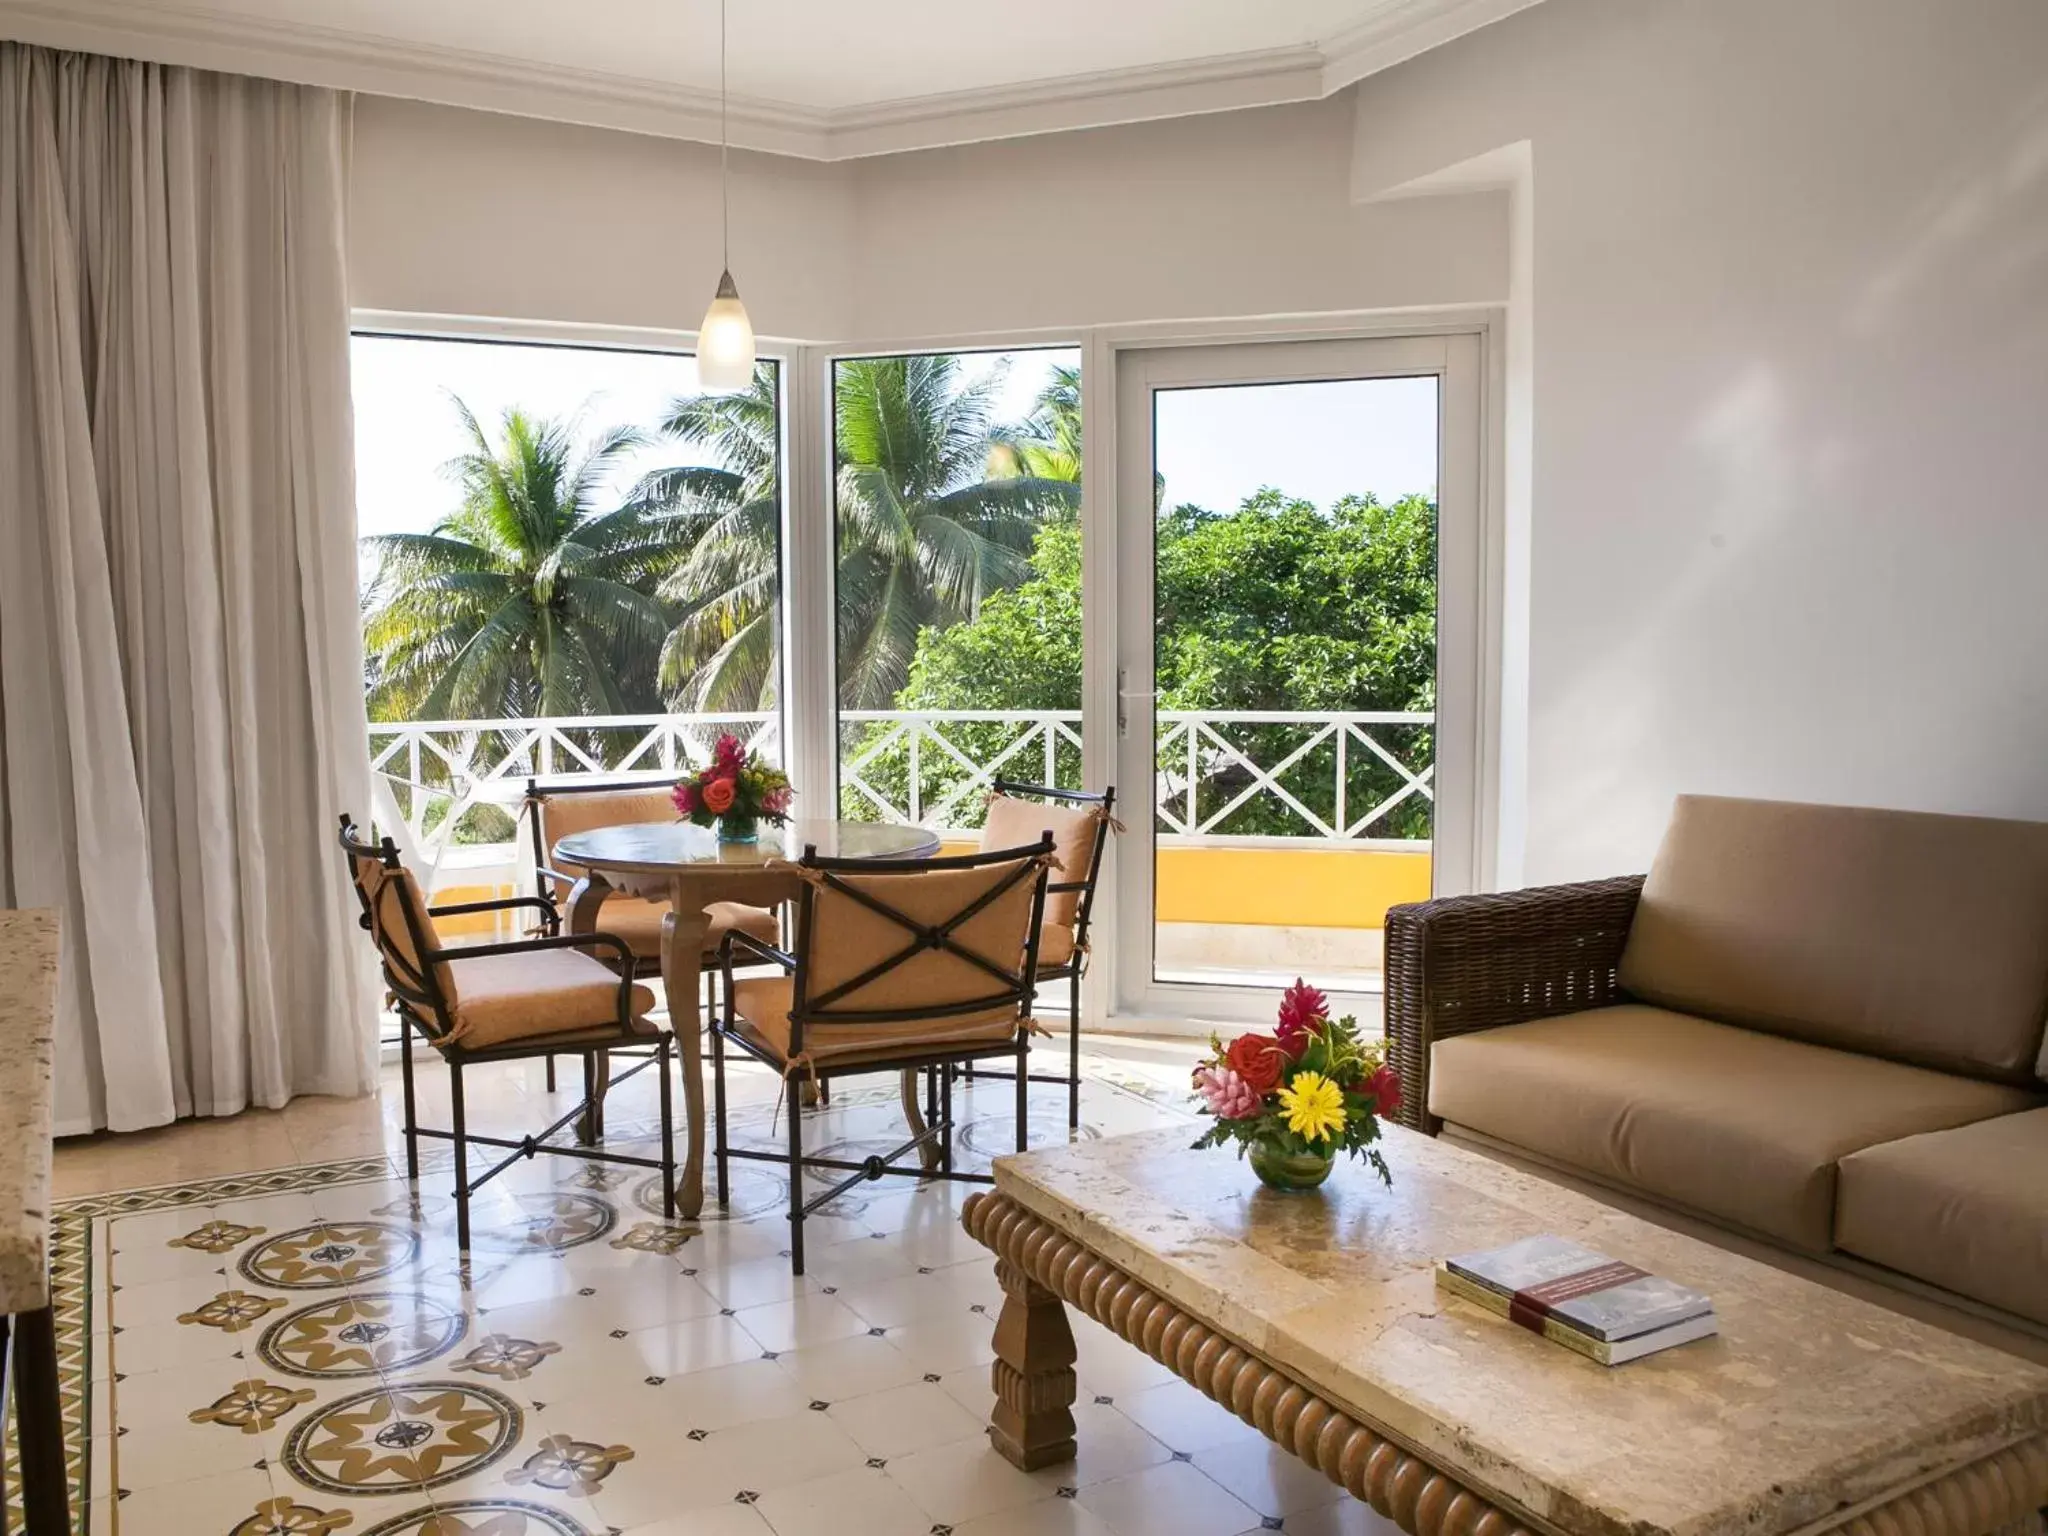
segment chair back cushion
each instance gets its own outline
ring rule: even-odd
[[[584,791],[551,791],[543,787],[534,793],[535,813],[539,818],[543,859],[551,858],[555,844],[567,837],[607,826],[673,821],[679,819],[671,797],[671,786],[664,782],[646,786]]]
[[[1102,836],[1106,818],[1098,807],[1071,807],[1054,802],[1041,802],[999,793],[990,798],[980,846],[984,852],[1035,844],[1048,829],[1053,833],[1055,865],[1049,876],[1051,883],[1084,882],[1090,878],[1097,841]],[[1072,928],[1076,924],[1082,891],[1047,891],[1044,922]]]
[[[833,871],[829,882],[815,887],[808,931],[799,937],[805,966],[804,1012],[883,1014],[899,1009],[975,1012],[1004,1004],[1005,992],[1013,992],[1023,963],[1037,874],[1035,860],[1026,858],[971,868],[880,872]],[[947,942],[978,956],[1013,981],[1008,982],[945,946],[916,949],[917,936],[905,923],[869,907],[861,896],[900,913],[914,925],[946,926],[1000,887],[1000,892],[947,932]],[[898,956],[904,957],[868,981],[859,979]],[[859,981],[836,998],[833,991]]]
[[[435,966],[434,978],[450,1011],[457,1003],[455,982],[449,967],[441,961],[444,953],[414,873],[403,866],[388,869],[380,858],[357,856],[351,860],[355,882],[369,918],[371,934],[379,953],[387,981],[417,1004],[427,989],[427,965]],[[422,954],[413,934],[415,920],[428,949]]]
[[[2035,1078],[2048,1008],[2048,824],[1906,812],[1682,795],[1645,885],[1618,971],[1622,988],[1643,1001],[1803,1040],[1998,1081],[2025,1083]]]

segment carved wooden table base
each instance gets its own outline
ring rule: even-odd
[[[1006,1297],[994,1336],[992,1443],[1005,1458],[1026,1471],[1062,1462],[1074,1456],[1075,1346],[1062,1304],[1074,1305],[1414,1536],[1537,1536],[1531,1527],[1198,1320],[1001,1193],[976,1192],[961,1213],[965,1230],[997,1255],[996,1275]],[[1898,1495],[1832,1526],[1844,1536],[2016,1536],[2043,1530],[2039,1509],[2048,1502],[2048,1436],[2038,1436]]]

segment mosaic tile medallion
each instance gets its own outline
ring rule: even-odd
[[[229,1536],[328,1536],[352,1524],[354,1516],[346,1510],[327,1511],[286,1497],[281,1497],[261,1502],[252,1515],[233,1526]]]
[[[212,1220],[181,1236],[168,1240],[166,1247],[196,1250],[214,1254],[224,1253],[266,1230],[259,1226],[248,1226],[221,1220]]]
[[[349,1221],[317,1224],[278,1234],[246,1251],[237,1265],[241,1274],[252,1282],[277,1289],[331,1289],[386,1275],[410,1262],[420,1252],[420,1237],[409,1228],[386,1222]]]
[[[519,1195],[514,1198],[523,1215],[520,1221],[502,1224],[473,1223],[472,1250],[499,1252],[561,1251],[591,1243],[611,1233],[619,1217],[611,1203],[590,1195],[560,1191]],[[659,1210],[659,1188],[657,1183],[655,1208]]]
[[[517,1441],[525,1424],[522,1408],[503,1394],[479,1384],[425,1381],[381,1387],[336,1400],[297,1422],[287,1437],[280,1457],[287,1472],[309,1488],[335,1495],[356,1496],[420,1492],[479,1473],[501,1459]]]
[[[258,1340],[257,1353],[266,1366],[293,1376],[334,1379],[372,1376],[419,1366],[457,1347],[469,1324],[464,1310],[450,1301],[420,1293],[390,1292],[346,1296],[323,1300],[293,1311],[271,1323]]]
[[[591,1536],[586,1527],[561,1510],[525,1501],[506,1499],[453,1500],[429,1509],[413,1510],[349,1536]]]
[[[258,1434],[269,1429],[294,1409],[314,1399],[315,1393],[309,1389],[284,1387],[258,1378],[238,1382],[225,1394],[206,1407],[193,1410],[188,1416],[192,1423],[213,1423],[241,1430],[246,1435]]]

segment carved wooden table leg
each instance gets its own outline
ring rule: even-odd
[[[1012,1464],[1027,1471],[1072,1460],[1076,1454],[1075,1423],[1070,1407],[1076,1399],[1076,1348],[1062,1301],[1007,1260],[999,1257],[995,1272],[1006,1297],[995,1329],[992,1383],[997,1399],[989,1428],[993,1447]]]
[[[686,1153],[676,1199],[681,1220],[694,1220],[702,1213],[705,1146],[705,1113],[702,1065],[702,1033],[699,1000],[702,949],[708,925],[703,906],[704,895],[693,883],[678,878],[671,896],[671,911],[663,918],[662,975],[671,1028],[678,1047],[686,1121]]]

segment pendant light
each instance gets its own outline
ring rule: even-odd
[[[754,331],[730,271],[729,135],[727,125],[727,37],[726,0],[719,0],[721,158],[720,162],[723,269],[718,288],[700,327],[697,357],[700,388],[715,394],[744,391],[752,385],[756,356]]]

